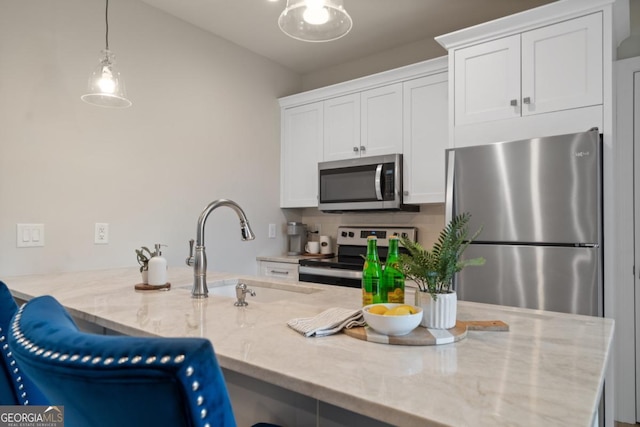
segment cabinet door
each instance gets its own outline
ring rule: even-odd
[[[322,153],[323,133],[323,102],[319,102],[297,107],[284,109],[282,115],[281,170],[281,207],[312,207],[317,206],[318,177],[317,164]]]
[[[402,153],[402,125],[403,107],[402,96],[403,92],[402,83],[398,83],[365,91],[360,94],[361,98],[361,148],[361,156],[367,156]]]
[[[523,104],[522,115],[536,114],[593,105],[601,104],[603,91],[602,68],[603,61],[602,22],[602,13],[596,13],[534,30],[522,34],[522,90]]]
[[[454,54],[454,92],[455,126],[516,117],[520,117],[520,34],[456,50]]]
[[[445,150],[448,145],[448,83],[447,73],[438,74],[404,82],[404,140],[403,144],[404,202],[409,204],[426,203],[443,203],[445,186]]]
[[[324,161],[346,159],[360,156],[360,94],[356,93],[335,98],[324,101]]]

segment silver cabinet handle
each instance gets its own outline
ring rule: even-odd
[[[518,102],[517,104],[517,99],[513,99],[511,100],[510,101],[510,106],[514,106],[513,107],[517,106]]]
[[[523,100],[523,104],[530,104],[531,102],[531,101],[530,97],[524,97]]]
[[[366,147],[361,145],[360,147],[360,151],[364,152],[365,150],[366,152]]]
[[[353,150],[354,152],[358,152],[359,150],[359,148],[355,146],[354,145]]]
[[[287,275],[289,274],[289,271],[282,271],[274,270],[270,270],[270,273],[274,274],[278,274]]]

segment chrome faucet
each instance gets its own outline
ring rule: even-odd
[[[194,267],[194,283],[192,289],[192,298],[204,298],[208,297],[208,288],[206,282],[207,261],[204,240],[205,223],[210,213],[218,207],[225,206],[234,210],[240,219],[241,233],[241,237],[243,241],[256,239],[254,235],[244,212],[238,204],[230,200],[224,199],[220,199],[210,203],[202,212],[199,217],[197,225],[197,232],[195,244],[195,255],[194,252],[194,240],[190,239],[190,251],[189,256],[186,260],[186,265]]]

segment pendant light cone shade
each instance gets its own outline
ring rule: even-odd
[[[115,57],[109,49],[109,33],[108,12],[109,0],[105,0],[105,49],[101,51],[101,55],[98,66],[90,76],[88,81],[87,94],[80,96],[83,101],[93,105],[105,107],[120,108],[125,108],[133,105],[126,97],[124,81],[117,69],[115,65]]]
[[[124,81],[117,70],[113,54],[107,50],[102,51],[103,56],[94,72],[89,76],[87,93],[80,98],[90,104],[98,106],[118,108],[124,108],[132,105],[131,101],[127,100],[125,89]]]
[[[345,11],[342,0],[288,0],[286,7],[279,17],[278,24],[281,30],[291,37],[302,41],[313,42],[325,42],[338,39],[346,35],[352,29],[352,20],[348,13]]]

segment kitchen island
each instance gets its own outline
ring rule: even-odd
[[[464,302],[458,302],[458,320],[502,320],[510,326],[509,332],[470,331],[465,339],[456,343],[423,347],[385,345],[360,340],[341,334],[320,338],[306,338],[286,326],[290,318],[313,316],[331,307],[359,308],[362,296],[358,289],[271,280],[261,277],[208,273],[210,292],[220,284],[231,284],[239,277],[257,293],[256,297],[246,296],[250,306],[241,308],[233,306],[234,298],[211,293],[208,299],[197,300],[190,297],[192,269],[171,267],[168,273],[171,291],[136,291],[133,286],[141,280],[137,268],[1,278],[19,301],[46,294],[56,297],[82,325],[92,327],[98,332],[145,336],[201,336],[211,340],[228,382],[238,425],[259,420],[277,422],[286,425],[338,425],[360,413],[382,423],[403,426],[472,426],[540,425],[591,426],[598,408],[614,330],[613,320],[608,319]],[[271,403],[251,404],[266,399]]]

